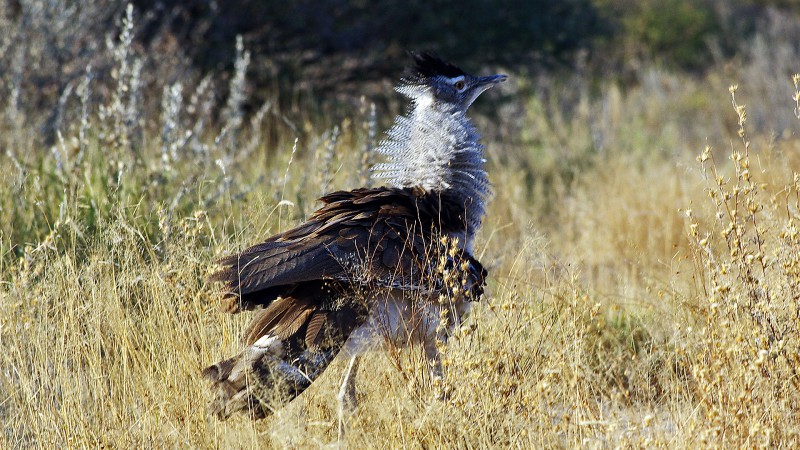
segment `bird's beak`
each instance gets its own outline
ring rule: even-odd
[[[479,77],[474,87],[475,97],[479,95],[483,92],[496,85],[507,80],[508,76],[504,74],[498,74],[489,76]]]
[[[477,86],[483,87],[482,91],[507,80],[508,76],[504,74],[499,74],[495,75],[480,77],[478,80]]]
[[[464,104],[466,110],[480,94],[492,87],[507,80],[508,76],[504,74],[498,74],[489,76],[479,77],[471,91],[471,95]]]

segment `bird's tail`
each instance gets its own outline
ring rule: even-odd
[[[254,419],[264,418],[301,394],[328,366],[338,353],[354,328],[359,324],[362,315],[350,308],[325,311],[316,310],[300,314],[290,320],[296,325],[289,328],[276,326],[275,308],[280,304],[274,304],[269,307],[258,311],[245,336],[245,349],[235,357],[219,362],[204,369],[202,373],[203,377],[212,382],[213,399],[210,406],[210,412],[222,421],[238,411],[247,414]],[[278,324],[285,323],[289,318],[282,314]],[[278,303],[290,301],[296,304],[296,299],[279,299]]]
[[[255,419],[264,418],[302,393],[325,369],[338,353],[339,347],[313,352],[306,350],[295,358],[288,357],[284,343],[273,336],[249,346],[239,355],[208,367],[203,372],[203,376],[213,383],[214,398],[210,406],[210,412],[220,419],[226,419],[236,412],[243,412]]]

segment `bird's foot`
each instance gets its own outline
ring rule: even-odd
[[[452,395],[452,386],[445,382],[444,377],[440,376],[434,376],[432,381],[433,399],[437,401],[449,401]]]

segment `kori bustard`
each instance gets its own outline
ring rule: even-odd
[[[399,117],[377,149],[386,161],[373,167],[373,178],[384,186],[329,193],[320,199],[323,204],[305,223],[220,261],[221,269],[212,276],[225,284],[224,305],[228,313],[257,310],[243,338],[244,350],[238,355],[204,369],[203,376],[212,382],[214,397],[210,409],[217,417],[225,419],[238,410],[261,419],[301,394],[325,369],[338,353],[349,359],[339,395],[340,432],[343,410],[355,407],[355,374],[359,356],[377,345],[421,345],[434,376],[442,376],[438,346],[468,310],[471,302],[481,298],[487,272],[473,256],[473,243],[491,193],[478,132],[465,113],[482,92],[507,79],[506,75],[475,77],[429,54],[416,54],[414,64],[395,90],[412,100],[407,115]]]

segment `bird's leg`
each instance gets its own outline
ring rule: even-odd
[[[438,348],[439,345],[445,341],[438,337],[435,339],[429,339],[424,342],[424,347],[425,355],[432,377],[432,383],[434,387],[434,397],[438,400],[445,400],[447,397],[447,393],[444,384],[444,375],[441,358],[441,354]]]
[[[340,444],[344,438],[345,426],[345,411],[349,419],[356,407],[356,394],[355,377],[359,362],[359,356],[355,355],[350,358],[348,366],[344,374],[343,381],[339,393],[337,397],[338,401],[338,408],[339,428],[338,435]]]
[[[437,346],[437,339],[427,340],[424,345],[425,355],[429,367],[434,378],[443,378],[443,371],[440,353]]]

